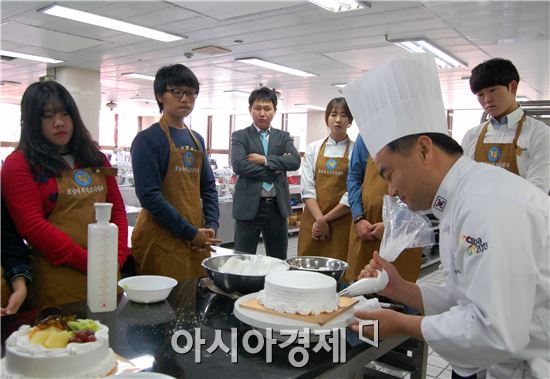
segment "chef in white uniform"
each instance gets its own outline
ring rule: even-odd
[[[388,183],[390,193],[398,196],[413,210],[430,210],[440,221],[440,254],[445,280],[441,285],[411,283],[402,279],[392,265],[376,255],[362,271],[363,276],[377,276],[376,270],[385,269],[390,277],[388,287],[380,293],[419,310],[422,315],[408,315],[389,310],[356,312],[358,319],[379,319],[379,337],[384,338],[397,334],[409,335],[426,341],[438,355],[448,361],[459,375],[468,376],[486,368],[488,378],[550,378],[550,200],[546,194],[524,179],[499,168],[476,162],[462,155],[460,144],[448,137],[436,65],[432,57],[425,54],[410,54],[395,59],[371,70],[344,88],[344,94],[369,151],[374,157],[380,174]],[[372,337],[372,327],[364,327],[363,332]],[[359,326],[355,324],[352,328],[357,332]]]

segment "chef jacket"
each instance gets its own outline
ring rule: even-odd
[[[526,117],[517,144],[521,150],[521,154],[516,156],[519,171],[519,175],[530,181],[546,193],[550,192],[550,129],[547,125],[540,121],[530,117]],[[518,108],[499,121],[491,117],[487,130],[484,143],[512,143],[519,123],[524,113],[521,107]],[[462,142],[462,146],[464,150],[464,155],[474,159],[477,141],[483,127],[483,124],[469,130],[464,137]]]
[[[312,143],[307,146],[301,169],[302,198],[317,199],[317,196],[315,186],[315,169],[320,149],[326,138],[323,138]],[[336,142],[333,138],[329,136],[325,148],[324,157],[342,158],[345,153],[348,141],[350,142],[347,159],[350,159],[353,150],[354,142],[349,140],[349,138]],[[348,199],[348,193],[345,191],[340,200],[340,204],[347,206],[349,206]]]
[[[456,372],[462,375],[470,375],[481,369],[487,369],[488,377],[502,378],[547,377],[550,369],[550,260],[548,256],[550,249],[549,223],[550,201],[547,195],[523,178],[496,167],[475,162],[466,157],[461,157],[445,176],[436,193],[431,210],[440,221],[440,255],[445,281],[442,285],[420,284],[425,316],[421,324],[422,335],[431,347],[443,358],[450,362]]]

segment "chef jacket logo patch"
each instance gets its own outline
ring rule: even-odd
[[[483,241],[481,238],[477,238],[465,235],[462,234],[460,243],[466,250],[468,256],[473,256],[482,253],[488,249],[488,243]]]
[[[76,184],[82,187],[86,187],[90,185],[92,182],[91,176],[86,172],[82,170],[78,170],[74,172],[73,179]]]
[[[329,159],[328,161],[327,159],[326,166],[329,171],[330,171],[334,170],[337,166],[337,161],[334,159]]]
[[[488,152],[487,155],[488,160],[491,162],[495,162],[499,161],[502,155],[502,150],[498,147],[491,147]]]
[[[183,162],[184,166],[188,168],[193,167],[195,162],[195,158],[192,152],[190,151],[188,151],[184,153],[183,158]]]
[[[446,205],[447,201],[446,199],[438,195],[434,203],[433,208],[440,211],[443,211]]]

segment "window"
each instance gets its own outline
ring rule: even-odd
[[[99,122],[100,126],[99,131],[99,142],[98,140],[100,146],[115,146],[115,117],[115,113],[110,110],[101,110],[100,113],[100,118]]]
[[[483,113],[483,109],[464,109],[458,110],[454,109],[452,113],[453,116],[452,121],[452,138],[456,140],[459,143],[461,143],[464,136],[468,130],[480,124],[480,120]]]
[[[230,143],[230,115],[212,115],[212,129],[211,133],[212,139],[210,147],[213,150],[228,150]]]
[[[0,113],[2,116],[3,122],[3,126],[0,130],[0,141],[7,142],[18,142],[20,138],[20,106],[13,104],[6,104],[2,103],[4,104],[0,104]]]
[[[235,115],[234,118],[234,131],[244,129],[252,124],[252,119],[250,115],[251,114],[244,114],[242,115]]]
[[[190,126],[190,128],[194,131],[198,132],[203,138],[207,147],[209,142],[207,141],[208,135],[208,116],[204,114],[198,113],[193,113],[190,117],[190,122],[185,124]]]
[[[275,113],[275,115],[271,123],[271,126],[274,128],[279,129],[283,129],[283,124],[282,122],[283,118],[283,114]]]
[[[215,160],[217,168],[219,168],[230,167],[229,156],[229,154],[209,154],[210,158]]]
[[[122,113],[118,115],[118,146],[126,147],[130,147],[134,138],[138,131],[138,118],[135,113]]]
[[[295,114],[287,114],[287,130],[294,139],[294,144],[299,152],[305,152],[306,146],[307,120],[307,113],[299,113]]]

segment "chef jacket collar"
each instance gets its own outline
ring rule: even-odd
[[[510,113],[502,118],[500,122],[492,116],[489,121],[494,128],[498,130],[502,127],[507,126],[511,127],[516,126],[523,115],[524,112],[520,105],[515,110]]]
[[[350,139],[349,140],[349,136],[346,138],[337,142],[329,135],[328,138],[327,145],[340,145],[347,144]]]
[[[440,220],[445,216],[447,208],[448,210],[452,202],[460,185],[460,183],[463,179],[468,171],[475,165],[474,161],[464,156],[463,156],[457,160],[447,173],[441,183],[432,202],[432,213]]]

